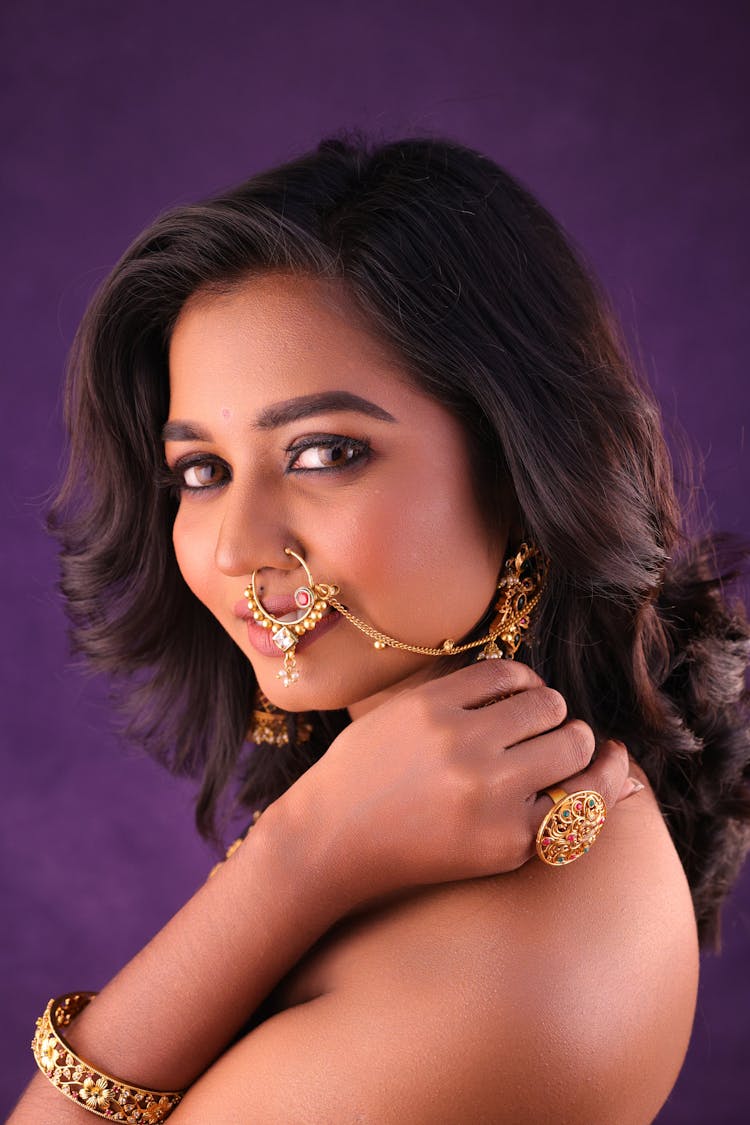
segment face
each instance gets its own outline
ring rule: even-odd
[[[170,418],[165,430],[165,456],[181,496],[173,533],[176,555],[184,580],[249,658],[261,688],[275,704],[291,711],[348,708],[354,718],[396,691],[434,675],[435,658],[390,649],[376,650],[371,640],[334,611],[303,638],[295,653],[300,679],[286,688],[279,677],[283,657],[247,618],[242,593],[254,571],[259,598],[276,617],[285,611],[273,605],[306,583],[305,573],[285,547],[303,556],[315,581],[338,584],[340,602],[373,627],[413,645],[439,646],[446,637],[458,640],[476,626],[493,601],[506,547],[505,530],[487,526],[474,494],[465,431],[447,411],[416,388],[368,330],[338,283],[271,273],[249,279],[226,294],[195,294],[182,310],[170,341]]]

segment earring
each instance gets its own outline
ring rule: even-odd
[[[296,729],[296,742],[300,743],[309,741],[312,731],[312,725],[303,713],[291,716],[288,712],[274,706],[258,686],[256,696],[251,725],[247,737],[254,745],[267,744],[280,748],[289,745],[290,741],[290,717]]]
[[[529,627],[532,613],[539,602],[546,584],[549,567],[549,562],[538,548],[523,542],[514,556],[507,560],[498,588],[502,593],[495,606],[495,616],[489,630],[490,638],[476,660],[505,658],[513,659],[523,639],[523,634]],[[498,639],[502,643],[504,652],[497,646]]]

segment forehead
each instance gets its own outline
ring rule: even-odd
[[[392,382],[426,399],[409,380],[402,365],[366,325],[363,317],[340,282],[275,273],[253,276],[223,290],[200,290],[186,302],[177,320],[170,340],[169,361],[173,393],[196,379],[203,381],[210,373],[211,383],[228,382],[259,391],[277,389],[296,394],[332,388],[336,381],[357,385],[360,394]]]

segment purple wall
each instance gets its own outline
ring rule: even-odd
[[[740,4],[553,2],[381,0],[368,11],[341,3],[144,2],[4,0],[3,213],[4,220],[3,505],[2,745],[6,757],[3,814],[5,986],[0,1111],[7,1108],[34,1067],[28,1047],[35,1017],[51,995],[68,988],[98,988],[172,914],[204,877],[212,858],[193,833],[190,786],[172,781],[113,737],[104,685],[84,681],[67,656],[52,547],[41,530],[43,499],[56,477],[60,453],[59,384],[64,357],[86,299],[128,242],[160,209],[225,185],[311,146],[323,132],[353,123],[392,136],[431,129],[485,150],[524,180],[566,225],[602,276],[639,347],[669,420],[678,419],[706,460],[706,486],[716,525],[750,534],[745,447],[749,400],[746,353],[748,230],[747,60],[748,22]],[[706,960],[690,1057],[660,1123],[734,1122],[745,1103],[750,984],[750,871],[746,871],[726,915],[725,953]]]

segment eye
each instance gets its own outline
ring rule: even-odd
[[[217,483],[218,480],[222,479],[223,473],[222,468],[214,463],[208,462],[188,466],[182,473],[184,483],[189,488],[202,488]]]
[[[204,458],[178,461],[169,471],[164,483],[177,495],[193,492],[204,491],[214,488],[226,482],[229,478],[229,472],[227,466],[220,461]]]
[[[288,472],[313,471],[335,471],[344,469],[366,458],[370,451],[368,443],[361,440],[338,436],[329,435],[312,438],[287,450],[291,458],[288,468]]]

